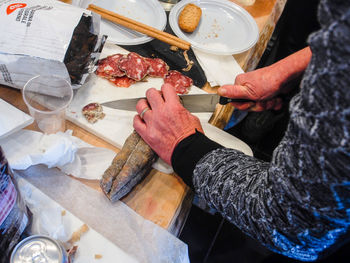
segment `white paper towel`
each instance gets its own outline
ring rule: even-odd
[[[232,55],[222,56],[205,53],[193,48],[195,54],[197,59],[205,73],[208,81],[212,87],[217,86],[221,86],[227,84],[234,84],[236,76],[244,72]],[[225,130],[231,128],[245,118],[248,113],[244,111],[235,110],[232,114],[231,118],[225,128]]]
[[[115,155],[114,151],[104,148],[95,147],[88,144],[76,137],[72,136],[72,131],[60,132],[48,135],[40,132],[25,130],[21,130],[9,136],[5,139],[0,140],[0,144],[4,151],[12,169],[17,170],[23,170],[33,165],[44,164],[49,167],[57,167],[67,174],[86,179],[100,179],[103,172],[111,163]]]
[[[45,164],[50,168],[64,165],[73,161],[78,147],[68,138],[70,133],[61,133],[46,135],[40,132],[25,130],[21,130],[0,141],[0,143],[12,168],[21,170],[26,169],[32,165],[41,164]]]
[[[234,84],[235,79],[238,74],[244,73],[244,72],[232,55],[222,56],[210,54],[203,52],[193,48],[193,50],[198,61],[204,71],[208,81],[212,87],[217,86],[221,86],[227,84]]]

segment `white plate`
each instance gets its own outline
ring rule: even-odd
[[[163,31],[167,21],[166,14],[163,8],[157,0],[125,0],[121,1],[113,0],[98,0],[94,2],[94,4],[101,7],[124,16],[153,27]],[[107,41],[115,44],[126,45],[135,45],[145,43],[150,41],[154,38],[152,38],[140,33],[115,24],[106,20],[102,20],[100,28],[102,34],[108,35]]]
[[[169,23],[172,29],[177,36],[191,43],[192,47],[196,48],[204,52],[220,55],[227,55],[241,53],[253,47],[257,41],[259,36],[259,31],[256,23],[252,16],[249,13],[239,6],[227,0],[183,0],[174,6],[171,11],[169,17]],[[191,33],[186,33],[181,30],[178,25],[178,17],[184,6],[189,3],[192,3],[198,6],[202,9],[202,16],[199,24],[195,31]]]

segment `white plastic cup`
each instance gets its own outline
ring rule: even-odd
[[[166,11],[170,11],[173,6],[177,4],[177,3],[181,1],[182,0],[159,0],[160,3]]]
[[[238,0],[237,2],[242,5],[245,6],[251,6],[255,4],[255,0]]]
[[[70,82],[62,78],[54,76],[35,76],[26,83],[22,90],[23,99],[27,106],[31,115],[35,120],[38,129],[47,134],[51,134],[60,131],[64,132],[66,128],[65,118],[66,110],[73,97],[73,91]]]

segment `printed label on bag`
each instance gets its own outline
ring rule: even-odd
[[[9,5],[6,11],[7,15],[8,15],[15,11],[16,9],[25,7],[28,6],[24,3],[17,3]]]
[[[13,83],[10,72],[8,70],[5,64],[0,64],[0,71],[2,75],[4,81],[9,84],[13,84]]]
[[[50,10],[54,7],[47,6],[43,6],[37,5],[39,6],[36,6],[28,8],[24,8],[19,11],[16,17],[16,21],[19,22],[23,23],[21,24],[26,24],[27,27],[31,27],[30,26],[33,20],[35,12],[39,10]]]
[[[80,8],[69,5],[59,1],[49,0],[20,0],[14,1],[4,0],[0,0],[0,26],[1,38],[0,53],[9,54],[24,55],[54,60],[63,61],[65,54],[70,42],[74,29],[79,22],[84,12],[90,12]]]

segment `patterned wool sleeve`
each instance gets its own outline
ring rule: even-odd
[[[279,146],[275,149],[271,163],[263,162],[232,149],[220,148],[210,151],[196,164],[192,180],[195,190],[199,196],[206,200],[208,204],[217,210],[226,218],[246,233],[274,251],[300,260],[309,261],[315,260],[329,253],[349,240],[350,212],[350,62],[350,1],[336,1],[322,0],[319,13],[323,15],[323,29],[312,35],[309,40],[313,56],[302,81],[300,93],[292,99],[290,109],[290,120],[287,131]]]

